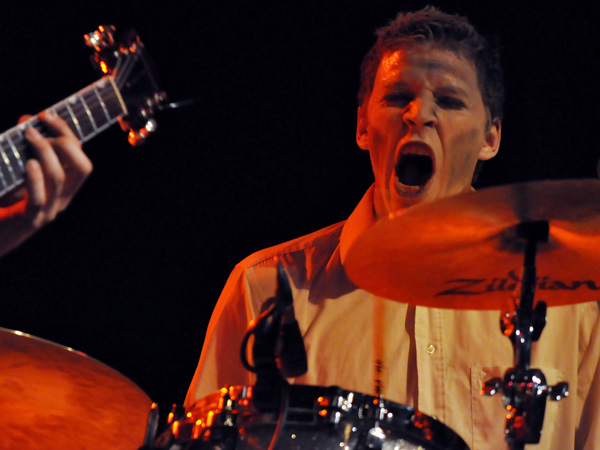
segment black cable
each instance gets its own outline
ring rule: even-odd
[[[243,339],[240,349],[240,358],[243,366],[247,370],[253,373],[256,373],[256,368],[248,362],[247,355],[247,350],[248,342],[251,336],[255,334],[256,326],[268,317],[274,314],[276,306],[278,306],[274,303],[257,318],[252,322],[248,330]]]
[[[281,388],[281,396],[279,412],[278,419],[273,436],[269,445],[268,450],[274,450],[278,442],[280,435],[280,433],[286,421],[289,407],[289,390],[290,386],[286,379],[282,379]]]

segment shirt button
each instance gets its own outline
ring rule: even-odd
[[[426,352],[428,355],[432,355],[434,353],[436,349],[435,345],[431,344],[428,344],[426,348]]]

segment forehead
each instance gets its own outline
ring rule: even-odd
[[[417,84],[432,84],[436,86],[440,84],[463,89],[473,90],[480,95],[476,69],[473,64],[465,57],[452,51],[426,45],[419,45],[388,52],[382,57],[377,71],[374,88],[400,83]]]

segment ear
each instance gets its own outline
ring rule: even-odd
[[[366,105],[364,104],[359,106],[357,112],[357,122],[356,137],[356,141],[359,147],[364,150],[369,150],[369,143],[367,122],[366,111]]]
[[[499,118],[495,118],[486,133],[485,142],[480,152],[478,160],[484,161],[488,160],[494,157],[498,153],[500,145],[501,137],[501,122]]]

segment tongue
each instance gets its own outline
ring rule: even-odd
[[[430,157],[423,155],[412,155],[408,154],[401,157],[400,161],[396,169],[396,173],[399,181],[403,184],[409,186],[424,186],[430,178],[433,172],[432,161]]]

